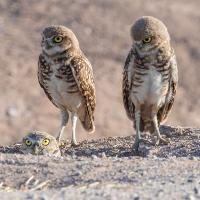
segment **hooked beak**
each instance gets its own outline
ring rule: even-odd
[[[41,45],[42,48],[44,49],[48,49],[52,48],[52,46],[49,40],[50,39],[45,39],[47,40],[42,40]]]
[[[137,47],[140,49],[142,48],[142,43],[140,42],[136,42],[138,41],[135,42]]]
[[[34,155],[38,155],[39,154],[41,150],[39,148],[39,144],[37,143],[36,142],[33,148],[33,151]]]

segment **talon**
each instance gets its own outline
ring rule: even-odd
[[[80,143],[72,141],[71,144],[72,147],[76,147],[80,146]]]
[[[59,141],[58,139],[59,148],[60,147],[65,147],[66,145],[66,141],[62,140]]]
[[[152,146],[152,144],[149,140],[141,138],[141,139],[135,141],[134,146],[133,144],[133,149],[136,151],[138,151],[140,143],[142,142],[146,144],[151,144]]]
[[[138,152],[139,146],[139,139],[137,142],[136,140],[133,146],[133,150],[137,152]]]
[[[170,143],[170,139],[168,138],[165,139],[161,137],[159,138],[157,138],[157,140],[155,144],[157,146],[162,143],[162,144],[166,145]]]
[[[59,144],[61,141],[61,140],[59,136],[57,136],[56,139]]]
[[[141,142],[145,142],[145,140],[143,139],[135,139],[135,142],[133,146],[133,148],[137,153],[139,150],[140,141]]]

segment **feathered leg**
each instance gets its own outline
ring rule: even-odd
[[[57,137],[58,142],[60,143],[62,136],[64,131],[69,118],[69,115],[67,111],[61,111],[61,125],[59,133]]]
[[[135,121],[136,131],[136,135],[134,145],[133,147],[135,151],[138,151],[139,145],[141,139],[140,126],[141,114],[140,110],[136,110],[138,111],[135,111]]]
[[[76,128],[77,120],[78,118],[76,113],[72,113],[71,117],[72,125],[72,136],[71,145],[74,146],[78,146],[78,142],[76,140]]]
[[[161,143],[166,144],[170,143],[170,140],[169,139],[165,139],[161,137],[160,133],[157,119],[157,115],[155,113],[153,117],[153,122],[155,129],[155,134],[157,135],[157,139],[155,143],[155,145],[159,145]]]

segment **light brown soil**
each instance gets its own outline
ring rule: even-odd
[[[149,144],[140,144],[140,154],[133,153],[132,148],[134,138],[129,136],[103,139],[88,141],[83,141],[79,147],[71,148],[68,142],[62,150],[63,158],[42,156],[24,155],[19,154],[18,148],[14,146],[0,148],[0,193],[1,199],[44,199],[120,199],[128,200],[133,199],[200,199],[200,170],[200,129],[184,128],[176,128],[163,126],[160,131],[165,134],[164,136],[171,139],[171,145],[163,145],[156,147]]]
[[[1,137],[0,144],[5,146],[0,148],[0,199],[52,200],[57,199],[111,199],[115,200],[122,199],[126,200],[153,199],[200,199],[200,130],[193,128],[184,128],[161,127],[161,132],[172,141],[170,145],[157,147],[142,143],[140,147],[140,154],[132,153],[133,137],[132,124],[127,118],[123,107],[121,93],[122,69],[127,54],[131,45],[129,29],[133,22],[142,15],[150,15],[160,18],[168,27],[177,57],[179,69],[179,86],[175,104],[168,120],[169,124],[182,127],[200,127],[200,92],[199,88],[200,62],[200,25],[199,0],[190,1],[186,0],[164,0],[160,1],[154,0],[66,0],[46,0],[42,1],[34,0],[0,0],[0,39],[1,43],[0,52],[0,89],[1,93],[0,104],[0,129]],[[59,125],[59,112],[47,99],[37,81],[37,61],[40,50],[41,30],[50,24],[62,24],[72,29],[78,37],[82,49],[93,65],[96,83],[97,97],[97,108],[95,116],[96,124],[96,133],[92,135],[85,133],[79,123],[78,132],[78,140],[83,141],[79,147],[71,148],[68,142],[62,150],[63,158],[27,155],[19,154],[17,146],[7,146],[21,140],[27,131],[35,129],[45,131],[56,135]],[[66,138],[71,136],[70,124],[66,132]],[[102,138],[97,140],[90,140],[95,138]],[[149,136],[144,136],[150,140]],[[113,136],[108,138],[104,136]]]
[[[96,83],[97,97],[96,124],[96,133],[92,135],[88,135],[79,125],[78,134],[79,140],[90,138],[98,138],[104,136],[115,136],[132,135],[132,124],[127,118],[122,104],[121,89],[122,69],[127,54],[131,45],[131,41],[129,31],[131,24],[139,17],[143,15],[152,15],[161,19],[168,27],[176,53],[179,67],[179,87],[175,105],[169,118],[168,123],[176,125],[196,127],[200,125],[199,110],[200,112],[200,92],[199,88],[200,82],[199,76],[200,72],[200,47],[199,27],[200,15],[199,9],[200,5],[200,0],[186,1],[188,0],[165,0],[161,1],[129,0],[95,0],[91,1],[87,0],[50,0],[46,1],[28,0],[2,0],[0,3],[0,27],[1,31],[0,38],[1,42],[0,53],[0,89],[1,93],[0,104],[0,127],[1,139],[0,144],[6,144],[16,142],[28,131],[34,129],[46,131],[52,133],[53,135],[57,134],[59,123],[59,112],[49,101],[44,94],[37,81],[37,61],[40,50],[41,31],[46,26],[53,24],[62,24],[72,29],[78,37],[81,47],[93,65]],[[71,137],[70,124],[66,132],[66,137]]]

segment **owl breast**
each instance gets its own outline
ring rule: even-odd
[[[167,92],[167,84],[162,82],[162,74],[156,70],[157,69],[153,66],[151,66],[144,72],[146,73],[141,74],[138,76],[134,76],[132,80],[133,82],[131,90],[131,98],[134,103],[134,105],[141,104],[148,106],[154,105],[154,106],[158,107],[164,103],[165,101],[165,96]]]
[[[47,84],[48,92],[57,106],[62,109],[66,109],[72,112],[77,112],[77,110],[81,107],[82,103],[82,98],[79,91],[77,84],[73,76],[73,74],[71,70],[70,65],[55,64],[51,64],[51,67],[53,72],[50,76],[46,83]]]

